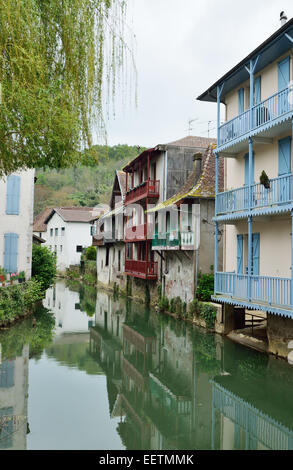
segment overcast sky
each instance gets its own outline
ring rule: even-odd
[[[188,119],[197,119],[192,124],[191,135],[208,136],[208,121],[212,121],[210,125],[210,136],[215,136],[216,104],[196,102],[196,97],[280,27],[279,14],[283,9],[290,20],[293,15],[293,0],[129,0],[129,21],[136,36],[136,62],[138,73],[138,105],[121,106],[117,93],[116,117],[107,123],[109,145],[121,143],[150,147],[160,143],[166,143],[188,135]]]

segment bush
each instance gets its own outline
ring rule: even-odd
[[[212,273],[208,274],[201,274],[199,277],[199,281],[197,291],[197,296],[199,300],[207,302],[211,300],[211,296],[213,295],[214,291],[214,275],[215,274]]]
[[[160,311],[167,311],[169,310],[169,306],[170,306],[168,298],[163,296],[159,302],[158,305]]]
[[[217,311],[216,308],[211,305],[207,304],[204,304],[201,309],[200,316],[205,320],[207,328],[211,328],[210,329],[214,327],[216,316]]]
[[[6,325],[23,316],[24,316],[31,311],[35,303],[43,297],[43,286],[38,280],[32,280],[23,284],[8,287],[0,289],[0,325]]]
[[[96,247],[92,246],[89,246],[86,250],[86,254],[85,252],[86,258],[87,260],[96,261],[97,258],[97,254]]]
[[[188,312],[189,316],[193,318],[194,317],[199,316],[201,311],[201,304],[198,299],[194,299],[189,305]]]
[[[41,283],[43,290],[46,290],[53,285],[56,277],[57,272],[56,263],[56,254],[49,249],[45,246],[33,244],[32,257],[32,277]]]

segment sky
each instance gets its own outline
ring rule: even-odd
[[[196,97],[241,60],[281,26],[279,18],[283,9],[289,20],[293,15],[293,0],[128,0],[129,5],[127,22],[135,35],[135,53],[137,72],[137,86],[138,98],[136,106],[133,98],[134,92],[128,94],[127,104],[122,104],[121,93],[117,90],[116,101],[115,118],[111,117],[106,124],[109,145],[126,144],[150,147],[176,140],[189,134],[214,138],[216,134],[216,104],[196,101]],[[189,120],[194,120],[191,125],[191,132],[189,132]]]

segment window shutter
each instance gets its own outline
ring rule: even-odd
[[[238,114],[240,114],[244,112],[244,88],[242,88],[238,90]]]
[[[254,276],[258,276],[259,274],[259,268],[260,248],[260,234],[258,233],[256,233],[252,235],[252,265],[253,263],[252,269],[252,273]]]
[[[243,274],[243,235],[237,235],[237,274]]]
[[[247,154],[244,156],[245,162],[245,186],[248,186],[250,181],[249,174],[249,154]],[[251,177],[252,185],[254,182],[254,153],[253,151],[252,158],[252,173]]]
[[[10,175],[7,179],[7,183],[6,204],[6,214],[11,215],[18,215],[19,213],[20,188],[20,176],[16,175]]]
[[[259,104],[261,101],[261,76],[257,76],[255,80],[254,91],[254,101],[255,105]]]
[[[290,59],[291,58],[287,57],[285,59],[278,63],[278,91],[282,91],[284,89],[288,87],[290,79]]]
[[[13,233],[8,233],[4,235],[4,269],[9,273],[16,273],[17,271],[18,265],[17,267],[18,261],[18,241],[19,237],[17,234]]]
[[[291,141],[290,137],[286,137],[286,138],[279,140],[279,176],[290,173],[291,169]]]

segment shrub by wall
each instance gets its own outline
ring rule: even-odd
[[[35,279],[34,279],[22,284],[14,285],[0,288],[0,327],[12,323],[18,319],[27,315],[32,309],[35,303],[43,297],[43,287],[41,283]]]

